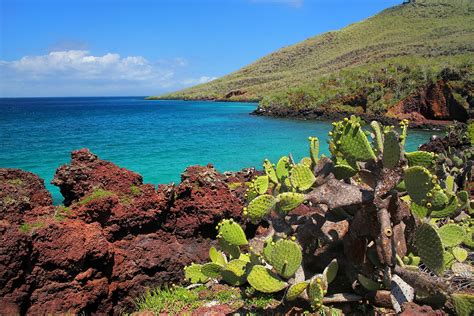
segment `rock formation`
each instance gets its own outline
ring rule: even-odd
[[[135,298],[148,288],[167,283],[180,282],[183,278],[182,267],[196,261],[203,261],[208,255],[208,250],[215,236],[215,226],[222,219],[227,217],[238,218],[243,204],[244,184],[255,175],[255,170],[250,169],[237,173],[220,174],[211,165],[188,167],[182,176],[182,182],[178,185],[160,185],[157,190],[153,185],[143,183],[142,176],[100,159],[85,148],[72,153],[72,163],[59,167],[52,182],[59,187],[65,199],[64,206],[53,206],[51,196],[46,190],[41,179],[30,173],[14,169],[0,169],[0,315],[16,314],[75,313],[119,314],[133,310]]]

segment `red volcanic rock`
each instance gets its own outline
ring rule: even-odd
[[[257,173],[252,169],[236,173],[219,174],[212,166],[202,167],[189,167],[183,175],[180,185],[160,185],[157,191],[153,185],[143,184],[141,176],[99,158],[85,149],[73,152],[71,163],[60,167],[57,171],[53,183],[59,186],[68,207],[51,206],[51,197],[38,177],[27,172],[0,169],[1,189],[2,198],[8,193],[14,202],[3,210],[0,220],[0,314],[44,314],[75,313],[122,314],[133,310],[135,298],[148,288],[167,283],[180,283],[183,279],[183,267],[193,262],[201,262],[207,259],[209,247],[214,243],[215,225],[225,217],[239,217],[243,204],[245,184]]]
[[[225,182],[225,177],[217,172],[210,164],[206,167],[198,166],[188,167],[182,176],[182,181],[174,190],[175,199],[166,217],[165,229],[178,235],[185,237],[190,237],[198,235],[205,236],[215,236],[215,226],[221,219],[231,217],[235,219],[240,219],[243,205],[242,200],[235,196],[229,187]]]
[[[45,188],[44,181],[34,174],[18,169],[0,169],[0,220],[6,220],[12,223],[19,224],[23,222],[23,216],[31,212],[36,207],[47,206],[52,204],[52,198],[50,193]]]
[[[434,121],[450,121],[454,120],[466,122],[468,118],[468,104],[462,104],[460,99],[455,97],[455,92],[449,83],[443,79],[420,90],[416,93],[406,98],[393,107],[388,110],[388,115],[400,119],[407,119],[412,123],[416,125],[434,123]]]
[[[410,302],[403,304],[403,312],[399,315],[404,316],[415,316],[419,315],[430,316],[438,316],[447,315],[446,313],[440,310],[434,310],[429,306],[425,306],[427,305],[420,306],[415,303],[411,302]]]
[[[57,170],[52,183],[60,188],[61,194],[65,197],[64,204],[67,206],[77,201],[95,189],[100,188],[111,191],[125,193],[129,192],[132,186],[141,185],[143,180],[141,176],[124,168],[121,168],[110,162],[101,160],[87,149],[83,149],[71,152],[72,160],[71,165],[63,165]]]

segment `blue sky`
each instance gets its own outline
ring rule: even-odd
[[[219,77],[234,71],[279,48],[290,45],[320,33],[337,29],[370,16],[388,7],[400,4],[401,0],[200,0],[0,0],[0,96],[98,96],[121,95],[152,95],[175,90]]]

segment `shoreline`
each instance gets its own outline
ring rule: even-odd
[[[328,121],[339,120],[351,115],[355,115],[359,116],[368,123],[373,120],[376,120],[385,125],[396,125],[402,120],[395,118],[389,117],[382,115],[363,113],[330,112],[314,109],[302,109],[297,112],[289,111],[282,113],[272,111],[268,111],[259,107],[259,100],[242,100],[214,99],[210,98],[206,99],[191,99],[169,98],[163,98],[150,96],[145,98],[145,100],[156,101],[180,101],[193,102],[197,101],[206,102],[218,102],[241,103],[256,103],[257,107],[254,111],[250,112],[249,115],[260,116],[274,118],[294,119],[308,121]],[[436,131],[444,131],[447,127],[456,121],[442,120],[432,120],[426,119],[426,121],[421,123],[414,123],[410,120],[409,127],[413,129]]]

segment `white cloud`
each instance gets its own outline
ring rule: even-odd
[[[196,78],[183,78],[179,70],[186,67],[189,63],[186,59],[179,57],[169,60],[163,60],[152,62],[141,56],[129,56],[123,57],[115,53],[108,53],[101,56],[95,56],[86,50],[67,50],[63,51],[54,51],[45,55],[33,56],[25,56],[17,60],[9,61],[0,61],[0,95],[6,96],[43,95],[85,95],[140,94],[147,95],[175,89],[212,80],[215,77],[203,76]]]

